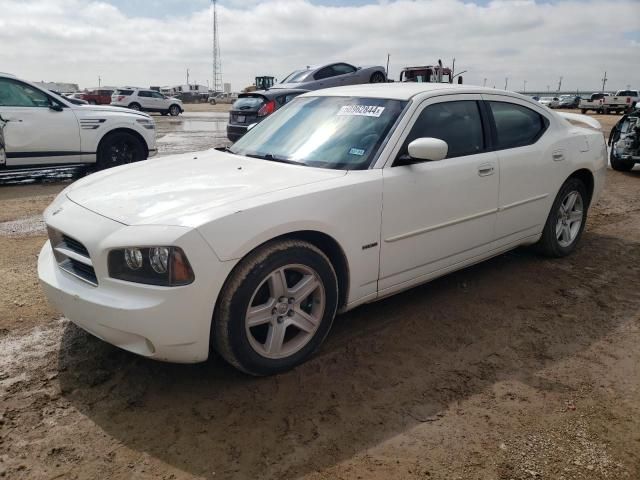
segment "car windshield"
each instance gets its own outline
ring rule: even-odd
[[[407,103],[403,101],[374,98],[348,97],[298,97],[250,130],[228,150],[232,153],[269,160],[316,167],[347,170],[364,169],[368,167]]]
[[[309,70],[298,70],[293,72],[289,75],[283,80],[279,83],[297,83],[301,81],[306,77],[309,72]]]

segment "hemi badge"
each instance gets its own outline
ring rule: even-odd
[[[378,244],[376,241],[375,243],[371,243],[363,246],[362,249],[364,250],[372,248],[377,246]]]

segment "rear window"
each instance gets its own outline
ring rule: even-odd
[[[299,70],[293,72],[283,80],[279,83],[296,83],[301,81],[308,75],[309,71],[310,70]]]
[[[127,96],[132,95],[133,91],[134,90],[121,89],[119,89],[114,91],[114,95],[122,95]]]
[[[627,96],[636,97],[638,96],[638,92],[637,91],[629,90],[622,90],[624,91],[619,91],[617,94],[617,96]]]
[[[256,110],[260,108],[265,101],[265,98],[261,96],[248,96],[238,98],[233,104],[232,109],[237,110]]]
[[[497,139],[497,149],[504,149],[525,146],[535,143],[542,135],[547,128],[548,122],[542,115],[526,107],[520,105],[504,102],[489,102],[495,123]]]

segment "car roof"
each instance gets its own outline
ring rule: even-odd
[[[399,82],[388,83],[363,84],[331,88],[313,91],[302,96],[347,96],[404,100],[409,100],[417,95],[434,96],[445,94],[497,94],[530,100],[528,97],[512,92],[479,86],[437,83]]]
[[[251,92],[240,93],[238,96],[240,98],[250,96],[253,94],[263,96],[267,98],[273,98],[278,96],[297,93],[302,94],[310,91],[306,89],[276,88],[275,87],[268,90],[258,90]]]

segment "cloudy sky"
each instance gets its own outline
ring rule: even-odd
[[[251,83],[254,76],[269,74],[279,78],[302,66],[340,60],[358,65],[385,64],[390,53],[390,75],[396,79],[402,66],[434,63],[441,57],[446,65],[455,56],[457,71],[465,69],[465,83],[503,87],[508,76],[508,89],[522,90],[526,80],[526,91],[555,89],[561,75],[564,89],[598,90],[605,69],[609,79],[607,89],[640,87],[640,0],[368,0],[219,0],[218,13],[223,77],[236,91]],[[211,78],[211,9],[209,0],[0,0],[0,70],[34,81],[74,82],[86,88],[97,85],[99,75],[106,85],[170,85],[184,83],[188,67],[191,80],[205,85]]]

